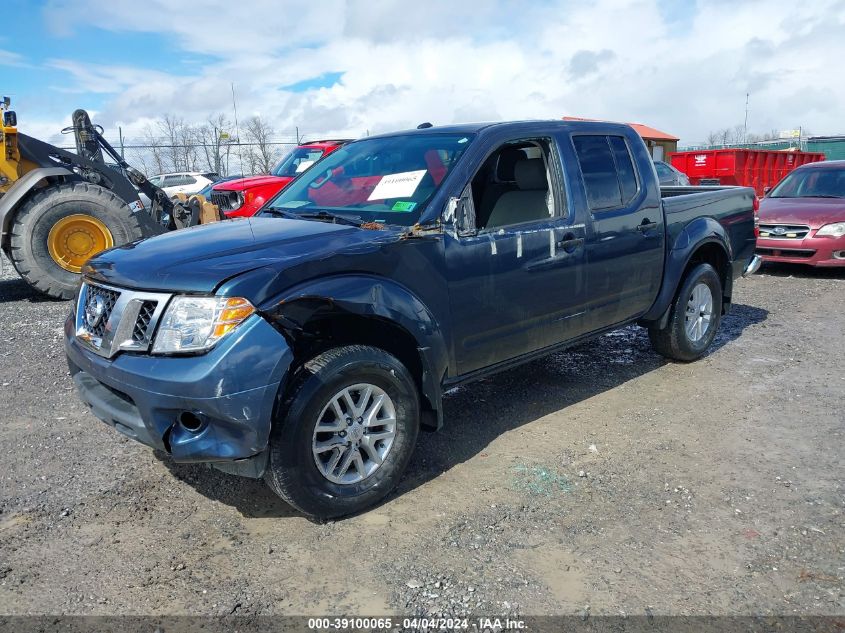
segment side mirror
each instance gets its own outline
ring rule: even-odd
[[[771,191],[772,187],[770,186],[766,186],[763,188],[763,192],[764,196],[768,194]]]
[[[464,237],[476,235],[477,231],[476,224],[476,217],[472,195],[470,187],[468,185],[463,192],[460,198],[455,197],[449,198],[444,214],[444,219],[446,222],[453,221],[458,237]]]

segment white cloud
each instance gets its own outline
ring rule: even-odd
[[[26,67],[27,65],[23,57],[19,54],[11,51],[0,49],[0,66]]]
[[[67,72],[73,79],[73,87],[61,91],[79,93],[100,93],[111,94],[120,93],[140,83],[153,85],[157,82],[166,82],[178,79],[162,72],[152,71],[130,66],[114,66],[82,63],[66,59],[53,59],[47,61],[46,66]]]
[[[161,33],[188,52],[209,55],[215,60],[186,77],[163,69],[144,70],[141,56],[138,67],[82,65],[72,60],[53,60],[52,66],[69,72],[82,91],[110,94],[98,118],[106,127],[121,124],[128,135],[137,134],[150,118],[167,112],[197,122],[214,112],[231,112],[231,84],[235,82],[241,118],[256,113],[272,120],[278,130],[355,136],[416,125],[423,120],[438,123],[486,119],[555,118],[570,115],[647,123],[682,137],[683,142],[701,141],[710,130],[732,126],[743,121],[746,91],[750,93],[749,129],[758,131],[803,126],[817,133],[845,132],[841,111],[845,89],[836,60],[845,58],[845,1],[823,0],[801,5],[790,0],[744,1],[703,0],[686,6],[683,24],[667,22],[655,2],[644,0],[600,0],[594,3],[445,2],[409,3],[396,0],[302,3],[270,1],[173,3],[168,0],[150,0],[142,4],[120,0],[60,0],[47,7],[45,15],[55,29],[66,32],[81,28],[79,15],[103,28]],[[281,87],[332,72],[344,73],[337,85],[293,94]]]

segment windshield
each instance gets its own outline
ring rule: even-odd
[[[269,203],[269,207],[299,214],[317,213],[321,210],[336,214],[345,213],[369,221],[410,226],[417,222],[424,207],[470,144],[472,135],[421,134],[367,139],[352,143],[336,151],[320,162],[319,166],[296,180]]]
[[[801,169],[792,172],[770,192],[769,197],[774,198],[797,198],[802,197],[845,198],[845,168],[828,168]]]
[[[325,151],[318,148],[306,148],[298,147],[293,150],[284,158],[280,162],[272,171],[272,175],[277,176],[294,177],[308,168],[321,158]]]

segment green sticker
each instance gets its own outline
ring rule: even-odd
[[[417,203],[416,202],[398,201],[394,203],[394,204],[391,210],[394,211],[407,212],[411,212],[415,207]]]

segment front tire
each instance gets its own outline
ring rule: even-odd
[[[408,370],[393,356],[375,347],[354,345],[328,350],[305,364],[295,378],[279,419],[275,421],[270,439],[269,458],[265,479],[276,494],[304,513],[323,520],[356,513],[375,504],[395,488],[407,466],[415,446],[419,428],[419,398],[416,386]]]
[[[661,355],[672,360],[687,362],[696,360],[702,356],[713,342],[720,323],[722,308],[722,284],[719,275],[711,265],[703,263],[694,267],[684,279],[673,301],[668,321],[664,328],[660,328],[655,324],[651,325],[648,330],[653,349]]]
[[[79,281],[81,268],[87,260],[103,250],[144,237],[138,219],[125,202],[108,189],[88,183],[73,183],[47,188],[37,193],[17,211],[11,230],[10,253],[12,262],[19,274],[34,288],[54,298],[69,299],[74,296]]]

